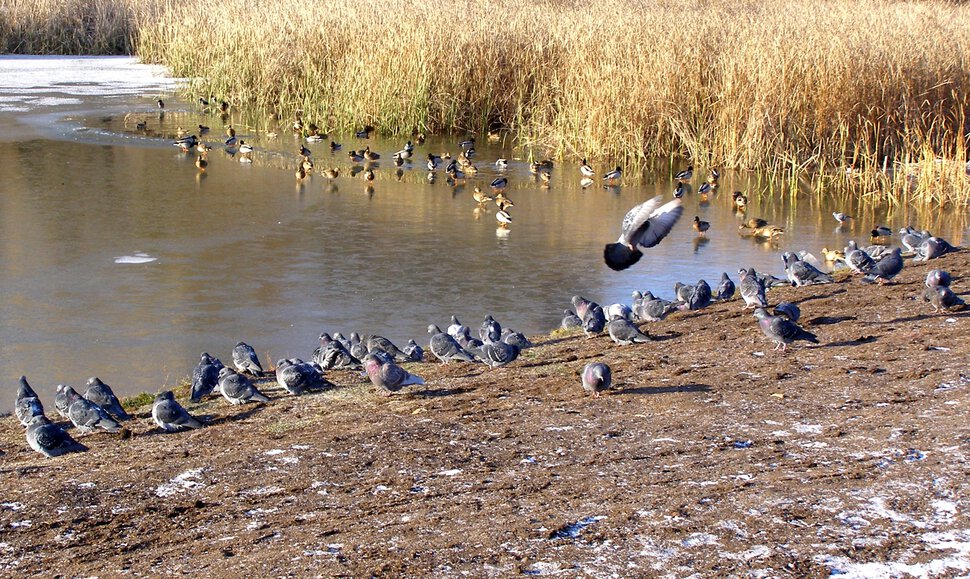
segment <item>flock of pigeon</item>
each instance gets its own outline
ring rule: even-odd
[[[834,282],[833,278],[796,254],[787,251],[783,256],[787,280],[742,267],[738,285],[724,272],[715,292],[704,279],[692,285],[675,284],[676,300],[659,299],[650,292],[633,291],[633,305],[613,304],[605,308],[581,296],[572,297],[573,310],[564,310],[561,329],[580,330],[588,337],[606,332],[617,345],[632,345],[652,341],[638,324],[662,320],[674,310],[701,310],[715,301],[731,300],[738,291],[747,309],[752,307],[760,330],[782,350],[799,339],[818,344],[818,337],[797,325],[800,314],[797,304],[780,302],[769,313],[766,289],[781,285],[802,286]],[[329,371],[365,372],[379,394],[390,395],[406,386],[425,384],[424,380],[401,367],[398,363],[423,361],[426,353],[413,339],[401,350],[386,337],[323,333],[309,363],[297,358],[278,360],[275,366],[276,382],[293,396],[334,387],[324,374]],[[428,326],[428,352],[442,362],[483,363],[493,369],[515,361],[522,350],[533,346],[523,334],[504,328],[488,315],[474,338],[470,329],[453,316],[445,331],[433,324]],[[678,183],[673,200],[662,204],[659,196],[634,206],[624,217],[618,241],[606,245],[603,254],[607,266],[620,272],[637,263],[643,256],[641,249],[655,246],[668,235],[683,213],[684,184],[692,180],[693,166],[675,176]],[[205,352],[193,372],[189,401],[196,403],[217,391],[232,405],[270,402],[253,381],[267,374],[252,347],[240,341],[232,351],[234,370]],[[109,387],[97,378],[91,378],[83,395],[66,385],[57,386],[54,408],[82,434],[98,430],[126,433],[120,423],[130,419]],[[25,428],[29,447],[49,457],[87,449],[45,414],[42,402],[25,377],[21,377],[15,408],[16,417]],[[823,251],[828,259],[840,261],[868,282],[889,283],[904,267],[902,249],[879,244],[861,248],[851,241],[842,253]],[[168,390],[156,395],[151,413],[154,422],[166,432],[202,428],[203,422],[190,414]],[[954,249],[949,243],[926,232],[907,228],[899,232],[901,244],[916,261],[930,260]],[[932,270],[926,278],[926,290],[920,297],[938,311],[962,308],[964,302],[950,289],[951,275],[941,270]],[[500,228],[512,222],[507,210],[514,204],[503,194],[509,180],[503,176],[491,181],[492,196],[475,187],[474,199],[481,204],[495,201]],[[611,386],[612,371],[604,362],[593,362],[582,368],[581,381],[583,389],[597,397]],[[460,142],[461,153],[445,168],[449,181],[458,182],[474,171],[474,139]],[[206,169],[205,155],[211,148],[194,135],[181,136],[175,144],[186,151],[196,150],[199,170]],[[254,150],[229,127],[225,146],[247,159]],[[306,127],[298,117],[293,127],[312,143],[325,138],[312,123]],[[298,180],[313,171],[312,152],[301,144]],[[742,224],[773,238],[779,230],[756,218]],[[540,161],[530,167],[543,183],[549,183],[552,161]],[[351,161],[369,163],[381,157],[367,148],[349,153]],[[410,141],[392,157],[398,167],[415,155]],[[716,189],[719,173],[713,169],[699,192],[706,194]],[[585,186],[596,174],[584,159],[579,169]],[[623,176],[620,166],[602,177],[611,186]],[[432,177],[442,159],[429,153],[426,165]],[[702,236],[711,225],[695,216],[693,228]],[[734,193],[734,204],[742,210],[748,200],[741,192]],[[873,229],[874,239],[893,235],[886,228]],[[842,224],[852,217],[837,212],[833,216]],[[329,169],[324,173],[329,179],[338,176],[338,169]],[[374,180],[370,166],[364,172],[365,179]],[[501,158],[495,164],[501,170],[509,164]],[[356,136],[367,139],[369,127]],[[341,147],[331,140],[331,152]]]

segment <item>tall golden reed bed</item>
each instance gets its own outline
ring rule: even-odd
[[[970,95],[970,6],[941,1],[671,0],[652,2],[589,0],[584,2],[503,0],[498,2],[338,0],[195,1],[95,0],[94,4],[120,6],[133,14],[137,52],[146,60],[168,64],[176,76],[206,78],[192,89],[199,95],[225,95],[234,105],[265,108],[287,118],[297,109],[326,128],[348,129],[370,123],[384,133],[402,135],[451,129],[480,132],[495,124],[509,128],[515,144],[562,156],[621,159],[628,163],[653,157],[686,156],[699,164],[797,173],[806,168],[839,175],[866,190],[877,186],[898,202],[970,200],[965,174],[968,99]],[[0,0],[0,7],[28,3]]]

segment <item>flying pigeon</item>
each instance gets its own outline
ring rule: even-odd
[[[43,407],[39,398],[27,381],[26,376],[20,376],[19,385],[15,405],[15,415],[23,426],[28,426],[34,417],[44,415]]]
[[[156,424],[167,432],[173,432],[185,429],[197,429],[202,427],[203,425],[200,421],[189,414],[175,399],[172,391],[167,390],[158,394],[154,401],[152,409],[152,417]]]
[[[48,418],[42,414],[33,417],[27,426],[26,437],[28,445],[34,450],[48,457],[56,457],[71,452],[81,452],[86,451],[87,447],[77,442],[59,426],[50,422]]]
[[[599,397],[603,391],[608,390],[611,384],[611,369],[607,364],[600,362],[594,362],[586,365],[583,370],[581,378],[583,389],[595,397]]]
[[[817,336],[804,330],[784,316],[773,316],[765,309],[760,307],[755,310],[754,315],[758,320],[759,326],[763,333],[777,343],[775,350],[781,349],[782,351],[786,350],[787,345],[797,340],[805,340],[814,343],[819,343]]]
[[[657,196],[634,207],[625,215],[617,242],[605,245],[604,258],[607,265],[615,271],[621,271],[637,263],[643,254],[636,246],[647,248],[654,246],[667,236],[683,212],[682,202],[678,198],[659,207],[661,197]]]
[[[224,368],[220,371],[219,378],[219,388],[221,393],[227,401],[234,405],[239,405],[249,402],[269,402],[269,398],[259,392],[250,380],[245,375],[236,372],[229,368]]]
[[[233,362],[238,372],[250,374],[257,377],[262,376],[263,370],[256,353],[253,347],[241,341],[237,343],[232,352]]]
[[[113,433],[121,431],[121,425],[117,422],[100,405],[82,398],[71,386],[66,386],[65,390],[69,400],[68,417],[78,430],[85,433],[99,429]]]
[[[92,377],[87,382],[88,387],[84,394],[84,398],[100,406],[111,414],[115,419],[123,421],[128,420],[131,418],[123,408],[121,404],[109,386],[96,377]]]
[[[421,385],[425,383],[421,377],[411,374],[393,362],[382,362],[380,358],[372,354],[368,354],[363,361],[365,369],[372,383],[382,395],[387,396],[398,391],[404,386],[416,384]]]

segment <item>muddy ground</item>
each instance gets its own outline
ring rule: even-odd
[[[768,299],[800,302],[803,326],[819,335],[820,346],[799,342],[786,352],[775,352],[739,299],[646,326],[657,341],[637,346],[616,347],[607,336],[590,339],[574,334],[546,337],[509,367],[490,371],[480,365],[409,364],[428,384],[385,399],[353,373],[330,373],[336,390],[295,398],[266,383],[272,403],[234,408],[218,397],[189,408],[210,422],[202,431],[162,435],[143,407],[127,438],[104,433],[79,437],[91,451],[49,460],[27,449],[22,428],[11,418],[0,419],[0,573],[7,576],[156,576],[200,572],[208,576],[495,576],[560,574],[566,576],[758,576],[952,576],[970,572],[968,369],[970,313],[934,314],[928,304],[914,301],[929,266],[908,264],[894,285],[869,286],[854,278],[830,285],[772,290]],[[583,395],[578,372],[590,360],[603,360],[613,367],[615,389],[597,400]],[[970,252],[961,252],[930,263],[953,272],[957,294],[970,293]],[[53,401],[41,392],[50,414]]]

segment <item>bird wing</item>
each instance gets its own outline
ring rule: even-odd
[[[634,228],[629,233],[628,238],[631,242],[647,248],[654,246],[662,240],[671,230],[683,213],[682,203],[680,199],[675,199],[655,209],[658,197],[644,204],[654,203],[650,207],[646,207],[635,215],[630,224]]]

